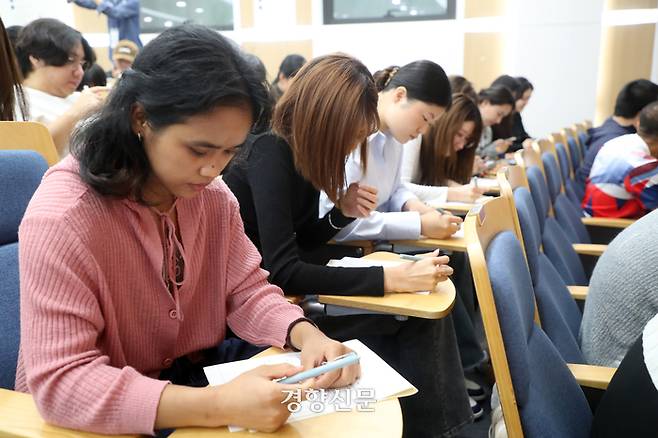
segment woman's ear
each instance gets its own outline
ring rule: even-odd
[[[394,103],[398,103],[405,100],[407,97],[407,91],[406,87],[402,86],[398,86],[394,91]]]
[[[144,109],[142,105],[138,103],[134,103],[131,109],[131,125],[133,132],[137,135],[144,136],[144,129],[146,125],[146,117]]]
[[[43,61],[31,55],[29,55],[29,60],[31,64],[33,69],[35,69],[39,67],[43,67],[45,64]]]

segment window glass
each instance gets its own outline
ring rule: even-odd
[[[205,25],[220,30],[233,30],[233,0],[141,0],[141,33],[156,33],[161,32],[167,28],[189,22]]]
[[[455,0],[371,0],[365,1],[343,0],[324,0],[324,24],[380,22],[426,20],[449,19],[455,19]]]

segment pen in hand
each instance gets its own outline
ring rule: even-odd
[[[416,261],[420,261],[424,259],[425,258],[417,255],[404,254],[400,254],[400,258],[405,260]]]

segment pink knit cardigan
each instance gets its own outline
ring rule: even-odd
[[[102,433],[152,433],[160,396],[168,382],[157,380],[157,376],[178,357],[216,345],[224,339],[226,323],[240,337],[254,344],[283,346],[290,323],[304,315],[299,307],[288,304],[279,288],[267,282],[267,272],[261,269],[259,253],[245,235],[237,201],[223,182],[217,180],[193,199],[177,199],[176,206],[182,243],[168,228],[164,215],[158,221],[150,208],[128,200],[111,199],[100,195],[80,180],[76,161],[70,156],[48,171],[29,205],[19,231],[21,302],[21,340],[15,389],[32,393],[41,415],[49,422],[67,427]],[[180,244],[185,265],[183,280],[172,295],[162,277],[173,270],[174,258],[164,252],[158,226],[163,228],[169,247]]]

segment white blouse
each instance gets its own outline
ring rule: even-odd
[[[341,230],[335,237],[335,241],[368,240],[387,240],[418,239],[420,235],[420,214],[415,211],[401,211],[404,205],[408,200],[417,198],[401,181],[402,149],[405,147],[391,136],[379,131],[368,138],[368,151],[367,172],[363,173],[361,165],[360,148],[356,148],[354,152],[348,157],[346,164],[346,175],[347,185],[357,181],[378,188],[377,208],[367,218],[357,219]],[[333,204],[324,192],[321,192],[319,206],[319,217],[323,217],[333,208]]]

